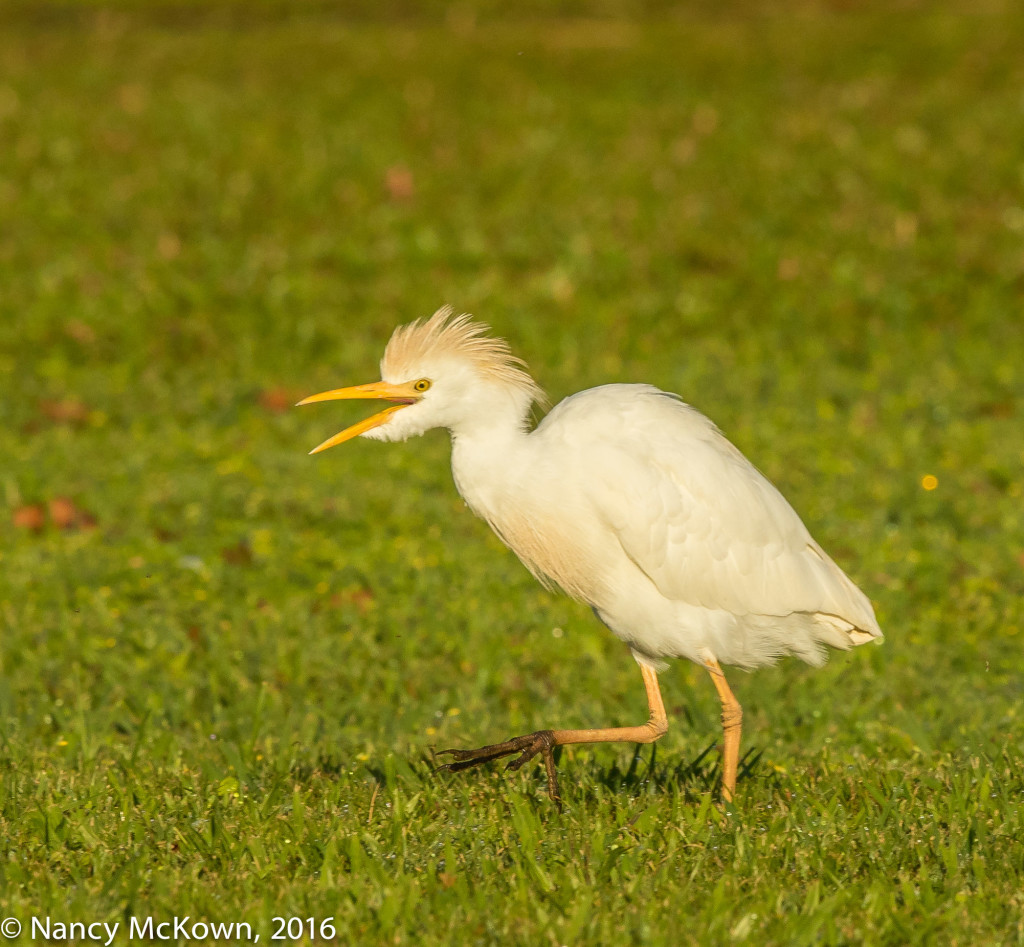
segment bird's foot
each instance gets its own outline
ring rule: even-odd
[[[518,736],[504,742],[467,750],[461,749],[447,749],[438,752],[453,756],[453,762],[440,765],[438,769],[454,773],[513,754],[519,754],[516,758],[508,762],[504,768],[508,771],[516,771],[538,754],[542,754],[545,763],[549,795],[561,812],[561,803],[553,750],[557,744],[552,730],[542,730],[534,733]]]

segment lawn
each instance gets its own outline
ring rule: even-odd
[[[44,939],[37,924],[118,923],[117,945],[145,934],[228,941],[201,925],[245,923],[265,942],[317,937],[349,944],[1024,944],[1024,369],[1024,9],[1010,0],[898,3],[605,3],[351,4],[161,0],[153,3],[2,3],[0,45],[0,917],[20,921],[22,942]],[[553,400],[601,382],[644,381],[678,393],[708,415],[780,487],[824,546],[872,598],[887,638],[812,669],[795,662],[729,678],[745,709],[744,758],[735,806],[717,806],[719,704],[703,670],[677,662],[662,677],[671,730],[656,748],[567,748],[560,760],[565,812],[546,799],[542,766],[435,774],[430,748],[478,745],[539,728],[626,725],[645,719],[642,682],[628,651],[581,606],[543,589],[463,505],[452,484],[443,432],[395,446],[359,441],[310,458],[306,451],[367,412],[357,404],[291,408],[303,394],[373,380],[391,328],[447,303],[485,319],[524,357]]]

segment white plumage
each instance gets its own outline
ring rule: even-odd
[[[453,469],[457,486],[473,510],[484,518],[540,579],[548,578],[594,608],[612,631],[629,643],[643,661],[682,656],[701,664],[708,653],[723,663],[755,668],[791,652],[816,665],[823,662],[823,643],[845,648],[880,634],[869,601],[819,547],[782,495],[699,413],[674,397],[646,385],[609,385],[575,394],[558,405],[531,434],[506,428],[504,443],[479,450],[474,440],[455,436]]]
[[[882,636],[868,599],[815,542],[788,502],[706,417],[676,397],[647,385],[608,385],[575,394],[558,404],[532,432],[526,426],[532,402],[544,396],[503,341],[486,336],[486,327],[445,308],[426,321],[397,329],[382,362],[382,383],[322,393],[304,402],[350,398],[383,398],[396,405],[326,441],[317,451],[357,435],[384,440],[402,440],[441,425],[451,431],[453,475],[460,494],[541,581],[556,585],[593,608],[602,621],[631,648],[644,673],[652,719],[642,727],[601,730],[544,731],[472,751],[454,751],[453,771],[506,754],[522,753],[511,765],[516,768],[538,752],[544,752],[552,794],[558,798],[550,747],[562,743],[657,739],[667,726],[655,674],[666,658],[683,657],[708,668],[722,699],[726,738],[723,794],[732,799],[739,742],[739,706],[725,682],[718,662],[754,668],[790,653],[814,665],[823,663],[826,645],[845,649]]]

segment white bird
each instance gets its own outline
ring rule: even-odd
[[[651,716],[645,724],[629,727],[540,731],[474,750],[445,750],[455,760],[444,767],[452,772],[516,753],[508,768],[517,769],[540,752],[546,763],[549,793],[558,802],[553,746],[603,742],[653,743],[667,731],[668,723],[656,675],[668,658],[684,657],[708,670],[721,701],[724,736],[721,796],[728,802],[734,797],[738,766],[742,710],[726,681],[720,664],[755,668],[792,654],[813,665],[823,664],[827,646],[844,650],[882,636],[869,600],[819,546],[784,497],[708,419],[674,395],[643,384],[612,384],[577,393],[560,402],[531,432],[528,421],[532,404],[545,396],[505,341],[488,336],[488,327],[445,307],[428,319],[397,328],[383,353],[380,382],[319,393],[299,404],[342,399],[382,399],[394,404],[318,445],[313,454],[357,436],[397,442],[441,426],[451,432],[453,477],[460,495],[541,582],[591,606],[598,618],[630,647],[643,676]]]

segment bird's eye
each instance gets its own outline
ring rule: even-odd
[[[431,381],[427,379],[420,379],[414,383],[413,387],[416,392],[426,392],[431,386]]]

